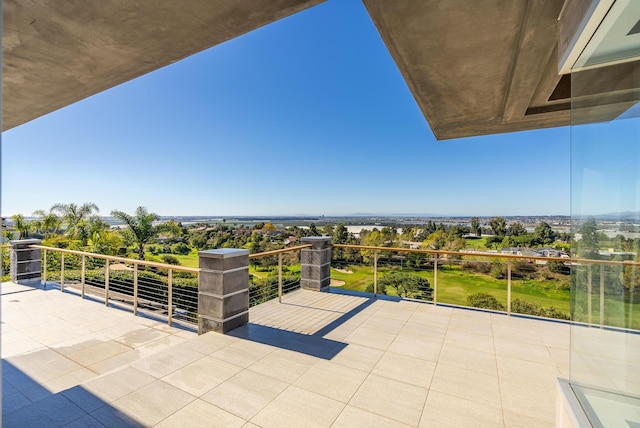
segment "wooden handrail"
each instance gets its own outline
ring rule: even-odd
[[[392,252],[417,253],[442,255],[473,256],[498,258],[509,259],[524,259],[531,260],[552,261],[569,262],[573,264],[593,264],[606,265],[608,264],[615,265],[640,266],[640,262],[630,261],[619,261],[573,258],[550,257],[538,256],[528,256],[499,253],[481,252],[448,251],[442,250],[416,249],[393,247],[387,247],[369,246],[342,244],[333,244],[333,247],[340,248],[348,248],[364,250],[372,250]]]
[[[277,255],[282,253],[295,251],[300,250],[306,248],[310,248],[314,245],[310,244],[305,244],[298,246],[290,247],[274,250],[258,253],[250,254],[249,257],[250,259],[264,257],[273,255]]]
[[[154,267],[194,273],[199,273],[199,268],[194,268],[181,266],[135,259],[125,258],[116,256],[112,256],[75,250],[64,249],[39,245],[29,245],[30,248],[35,248],[44,250],[91,257],[120,262]]]

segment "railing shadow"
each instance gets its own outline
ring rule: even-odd
[[[370,294],[360,293],[357,297],[364,297],[362,303],[340,316],[312,334],[306,334],[250,322],[246,325],[233,330],[228,335],[268,345],[301,353],[315,357],[330,360],[346,347],[347,343],[325,338],[327,334],[339,327],[367,308],[377,300]],[[303,306],[298,304],[282,302],[281,305]],[[342,294],[355,295],[348,293],[331,293],[336,294]],[[401,300],[391,298],[387,300]]]
[[[79,385],[57,393],[52,393],[34,379],[7,360],[2,359],[2,426],[6,428],[39,427],[54,428],[66,426],[88,427],[93,426],[115,426],[127,428],[142,427],[144,426],[84,388]]]

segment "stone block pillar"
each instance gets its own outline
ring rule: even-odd
[[[42,267],[41,260],[41,250],[28,248],[31,245],[40,245],[42,240],[36,239],[10,240],[11,249],[10,250],[10,278],[12,282],[20,284],[40,284]]]
[[[248,250],[238,249],[216,249],[199,252],[199,265],[200,269],[198,293],[198,333],[202,334],[211,331],[226,333],[231,330],[244,325],[248,322],[249,298],[249,291]]]
[[[305,237],[301,239],[301,244],[312,244],[313,248],[306,248],[301,250],[301,288],[316,291],[328,291],[330,283],[331,249],[330,245],[331,241],[331,237]]]

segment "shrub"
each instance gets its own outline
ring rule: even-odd
[[[178,265],[180,264],[179,260],[175,257],[171,255],[166,254],[162,256],[162,261],[165,263],[174,265]]]
[[[191,249],[187,244],[181,242],[179,243],[173,244],[171,247],[171,252],[175,254],[186,255],[190,253]]]
[[[433,291],[428,280],[418,275],[404,272],[394,272],[383,276],[378,281],[378,293],[390,295],[388,294],[396,295],[400,297],[424,300],[432,300]],[[370,293],[374,292],[374,284],[367,285],[366,291]]]
[[[480,292],[467,296],[467,301],[469,306],[474,307],[487,309],[505,311],[505,306],[497,300],[494,296],[487,293]]]
[[[514,299],[511,306],[512,312],[536,316],[568,320],[569,319],[569,315],[563,312],[558,311],[557,309],[552,306],[547,308],[545,308],[537,304],[524,301],[521,299]]]

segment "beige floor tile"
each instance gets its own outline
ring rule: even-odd
[[[343,410],[332,426],[332,428],[399,428],[408,427],[411,425],[406,425],[394,420],[389,419],[374,413],[355,407],[347,405]]]
[[[448,330],[444,342],[445,345],[449,344],[465,348],[491,353],[495,353],[494,341],[492,337],[481,335],[477,335],[471,332],[459,330]]]
[[[385,352],[381,350],[355,344],[349,344],[331,359],[331,361],[340,364],[360,370],[367,371],[371,371]]]
[[[155,378],[148,374],[140,371],[132,367],[125,367],[125,368],[93,379],[83,384],[83,387],[97,397],[107,403],[114,401],[126,395],[155,381]]]
[[[500,388],[502,400],[502,409],[548,422],[553,422],[555,419],[555,396],[556,392],[555,388],[545,388],[533,385],[509,380],[501,379],[500,384]]]
[[[57,393],[83,383],[98,376],[98,374],[86,368],[84,368],[42,383],[43,386],[52,393]]]
[[[116,370],[141,359],[141,358],[145,357],[139,349],[131,349],[131,350],[103,360],[89,366],[87,367],[91,370],[99,374],[104,374]]]
[[[196,399],[195,397],[160,380],[157,380],[120,398],[111,403],[113,407],[146,426],[151,426],[156,424]]]
[[[504,424],[505,428],[529,428],[533,427],[540,428],[555,428],[555,421],[543,420],[520,414],[507,410],[503,410]]]
[[[495,354],[466,348],[454,345],[448,342],[443,347],[439,357],[438,363],[470,370],[495,376],[497,373],[497,359]]]
[[[210,354],[211,356],[245,368],[255,363],[265,356],[275,351],[277,348],[245,340],[242,340],[237,342],[216,351]]]
[[[191,339],[184,343],[184,347],[194,350],[206,355],[210,354],[217,351],[238,341],[238,339],[234,337],[220,334],[214,332],[210,332]]]
[[[487,405],[434,391],[429,392],[420,423],[419,427],[448,427],[452,428],[463,427],[491,428],[503,426],[503,420],[501,408]]]
[[[176,387],[197,397],[202,395],[233,376],[243,369],[242,368],[212,357],[206,356],[188,365],[181,368],[162,378],[166,382]]]
[[[385,351],[396,338],[395,334],[383,332],[368,328],[366,322],[364,325],[358,328],[352,333],[344,339],[346,343],[353,344],[357,344]]]
[[[345,404],[291,385],[275,399],[260,411],[251,421],[257,425],[266,428],[307,427],[330,427],[345,406]]]
[[[292,359],[293,353],[286,354],[276,351],[267,355],[249,367],[249,369],[255,372],[264,374],[268,376],[288,383],[292,383],[312,367],[314,360]]]
[[[321,361],[315,365],[299,378],[293,385],[301,388],[333,399],[342,402],[347,403],[363,382],[369,373],[341,365],[333,362]]]
[[[188,404],[159,423],[155,427],[162,428],[183,428],[187,426],[190,428],[228,428],[241,427],[245,424],[244,420],[213,405],[204,401],[198,399]]]
[[[398,320],[387,318],[380,317],[373,315],[365,322],[362,326],[368,329],[387,333],[396,334],[400,332],[405,325],[407,321]]]
[[[250,419],[284,390],[289,384],[277,380],[259,373],[256,373],[249,370],[245,370],[236,375],[202,396],[202,399],[215,405],[246,420]]]
[[[428,388],[431,383],[435,369],[437,363],[422,359],[404,355],[395,354],[391,352],[386,352],[377,363],[371,373],[421,387]]]
[[[545,343],[542,337],[536,329],[528,329],[509,325],[493,324],[493,334],[494,338],[505,339],[514,342],[523,342],[528,344],[545,346]]]
[[[497,359],[498,373],[500,381],[504,380],[516,380],[523,383],[529,384],[551,389],[555,388],[556,384],[556,379],[561,375],[555,365],[548,365],[513,358],[498,356]]]
[[[183,349],[178,347],[165,350],[151,356],[135,362],[130,365],[159,379],[181,368],[186,366],[203,357],[203,354],[189,349]]]
[[[109,358],[113,357],[131,350],[131,348],[116,341],[110,340],[105,342],[95,341],[89,346],[85,346],[77,350],[66,350],[68,358],[75,361],[81,365],[87,367]]]
[[[166,337],[168,334],[152,328],[148,328],[140,330],[135,330],[124,334],[117,339],[116,340],[121,343],[132,348],[136,348],[148,343],[155,341],[162,338]]]
[[[54,379],[77,371],[84,367],[49,348],[44,348],[25,354],[16,355],[6,359],[13,365],[37,382],[42,382]]]
[[[496,407],[500,407],[501,403],[500,392],[497,375],[490,375],[443,364],[438,364],[435,371],[433,380],[430,389],[446,394],[487,405]]]
[[[423,407],[428,393],[427,389],[372,374],[367,377],[363,384],[353,397],[349,403],[351,405],[402,423],[416,427],[420,419]]]
[[[427,339],[417,340],[414,338],[403,336],[397,336],[393,342],[388,348],[387,351],[402,355],[418,358],[433,362],[437,361],[442,347],[442,341],[438,340],[425,340]]]
[[[514,358],[550,365],[555,365],[554,361],[546,345],[535,345],[519,342],[515,342],[503,339],[495,338],[494,341],[497,356],[501,356]]]

